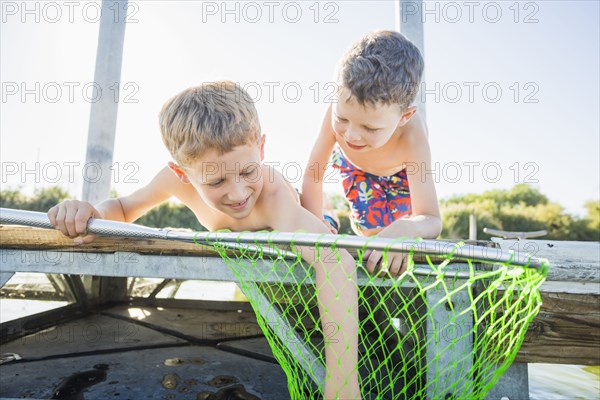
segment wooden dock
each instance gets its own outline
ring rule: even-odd
[[[47,360],[37,347],[19,348],[14,343],[21,343],[25,335],[41,335],[44,329],[51,329],[89,317],[114,319],[156,331],[149,337],[148,346],[193,346],[206,344],[242,354],[253,353],[254,359],[274,366],[285,387],[284,373],[272,363],[274,359],[253,322],[249,319],[246,326],[234,335],[218,337],[203,341],[196,333],[191,335],[184,325],[169,328],[165,322],[159,319],[152,322],[134,321],[125,315],[124,307],[162,307],[177,315],[177,308],[189,313],[191,307],[214,307],[217,303],[211,302],[169,301],[157,299],[132,299],[127,296],[126,277],[152,277],[164,279],[195,279],[217,281],[236,281],[235,276],[211,248],[192,244],[153,240],[99,238],[91,245],[73,246],[71,241],[55,231],[11,226],[0,226],[2,266],[0,272],[0,283],[4,284],[14,272],[64,273],[77,301],[66,307],[0,324],[0,339],[4,344],[1,352],[24,353],[30,358],[40,357]],[[544,305],[529,329],[516,361],[490,395],[488,399],[504,397],[515,398],[515,393],[524,393],[527,389],[527,363],[552,363],[600,365],[600,270],[599,265],[600,245],[595,242],[565,242],[534,240],[501,240],[496,243],[504,250],[508,249],[549,259],[551,266],[547,281],[541,288]],[[221,303],[219,312],[225,318],[227,310],[242,313],[250,312],[245,303]],[[270,261],[266,259],[257,265],[269,280]],[[247,381],[244,387],[266,399],[270,394],[258,390]],[[12,367],[22,368],[27,363],[17,362],[1,366],[3,372]],[[151,337],[157,333],[168,336],[167,342],[153,342]],[[101,351],[110,353],[134,346],[119,347],[114,345]],[[18,397],[2,390],[2,396]],[[80,276],[95,276],[84,281]],[[254,341],[234,344],[240,340]]]

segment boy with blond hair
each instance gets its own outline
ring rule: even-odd
[[[407,237],[436,238],[442,229],[438,202],[433,180],[418,172],[424,169],[430,170],[431,158],[426,125],[412,104],[416,96],[424,67],[423,59],[417,47],[397,31],[378,31],[367,34],[350,48],[340,62],[337,79],[338,89],[336,102],[328,108],[322,126],[311,153],[303,180],[301,201],[303,206],[322,219],[322,182],[330,157],[334,168],[340,171],[346,196],[351,206],[351,222],[355,233],[365,236],[377,235],[390,238]],[[381,271],[396,276],[403,272],[405,255],[400,253],[390,253],[386,265],[381,265]],[[365,255],[367,269],[373,273],[381,258],[381,252],[373,251]]]
[[[107,200],[96,206],[80,201],[67,200],[49,210],[48,216],[54,226],[78,244],[91,242],[95,236],[85,234],[89,218],[99,218],[128,222],[134,221],[152,208],[174,196],[192,210],[201,224],[211,231],[226,229],[237,231],[275,230],[291,232],[301,230],[328,234],[327,226],[300,205],[295,191],[280,173],[263,163],[265,138],[261,131],[256,109],[246,92],[233,82],[222,81],[205,84],[185,90],[166,102],[159,115],[160,128],[163,141],[175,161],[161,170],[149,184],[128,196]],[[354,259],[344,250],[339,251],[340,261],[326,255],[330,249],[321,249],[320,258],[314,248],[299,247],[303,259],[314,265],[322,327],[326,327],[333,323],[338,327],[335,340],[327,341],[325,348],[327,374],[324,398],[356,399],[361,398],[357,372],[358,323],[356,275]]]

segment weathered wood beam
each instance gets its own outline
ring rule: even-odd
[[[155,239],[142,239],[130,237],[97,237],[95,241],[89,244],[79,246],[75,246],[72,239],[66,237],[56,230],[9,225],[0,225],[0,233],[1,243],[0,247],[5,248],[28,250],[59,250],[103,253],[126,252],[143,254],[189,256],[206,256],[219,257],[219,253],[210,245],[198,244],[186,242]],[[489,247],[489,254],[494,257],[500,250],[498,245],[489,241],[468,241],[464,244],[483,247]],[[427,263],[426,258],[421,255],[415,254],[414,258],[417,263]],[[444,257],[430,256],[431,262],[438,263],[444,261]],[[357,256],[357,250],[348,250],[353,256]],[[285,250],[290,249],[283,246],[277,246]],[[263,258],[269,258],[271,255],[265,254]],[[232,250],[227,254],[235,254]]]
[[[590,294],[542,293],[542,299],[543,303],[540,311],[526,333],[525,339],[517,356],[516,362],[600,365],[600,296]]]
[[[600,242],[561,241],[539,240],[506,240],[493,238],[494,242],[499,244],[502,250],[512,250],[519,254],[530,254],[535,257],[548,259],[550,264],[547,279],[541,288],[541,292],[561,293],[586,293],[600,295]]]
[[[592,283],[593,282],[600,283],[600,242],[562,241],[540,240],[513,240],[493,239],[493,241],[499,244],[502,250],[512,250],[519,254],[529,254],[535,257],[548,259],[550,263],[550,268],[548,274],[548,281],[564,281]]]

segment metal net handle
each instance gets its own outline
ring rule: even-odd
[[[99,219],[90,219],[88,226],[88,232],[104,236],[117,236],[150,239],[158,239],[200,243],[223,243],[236,244],[299,245],[312,246],[316,245],[350,249],[369,249],[387,251],[393,251],[425,255],[432,255],[446,257],[450,255],[455,259],[473,260],[489,263],[502,263],[533,268],[540,268],[548,262],[544,260],[524,254],[516,254],[513,250],[505,251],[498,249],[479,246],[466,245],[442,241],[410,239],[406,240],[377,237],[368,238],[355,236],[324,234],[281,232],[187,232],[151,228],[135,224]],[[0,208],[0,223],[54,229],[45,213],[4,208]]]

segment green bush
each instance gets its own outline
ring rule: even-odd
[[[531,186],[520,184],[509,190],[494,190],[485,192],[481,194],[469,194],[462,196],[454,196],[440,201],[443,224],[442,238],[463,239],[468,237],[469,231],[469,214],[477,216],[478,239],[488,239],[492,236],[483,233],[484,227],[510,231],[524,232],[541,230],[545,229],[549,233],[543,238],[554,240],[597,241],[600,237],[600,209],[598,201],[590,201],[585,204],[588,212],[586,217],[582,218],[575,217],[565,212],[559,204],[550,202],[547,197]]]
[[[47,212],[50,208],[64,200],[72,197],[60,187],[52,187],[36,190],[33,196],[26,196],[22,194],[20,190],[9,189],[0,191],[0,207],[43,212]],[[206,230],[199,222],[191,210],[183,204],[178,204],[167,202],[151,210],[135,222],[145,226],[161,228],[167,227],[180,228],[187,228],[196,231],[204,231]],[[115,191],[111,191],[111,197],[118,197]]]

